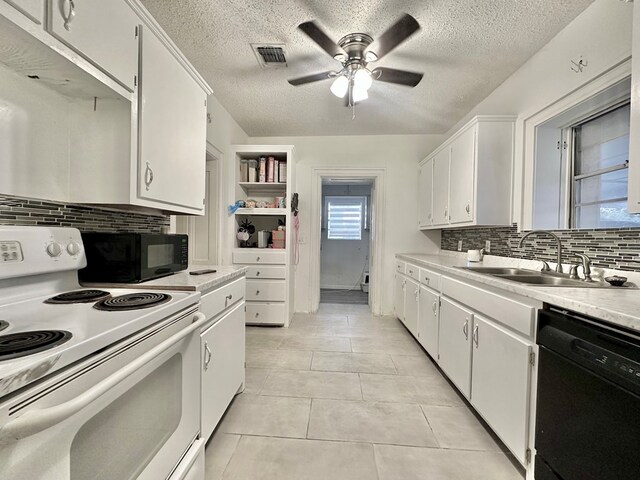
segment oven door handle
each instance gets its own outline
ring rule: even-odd
[[[202,312],[197,312],[192,323],[181,331],[151,349],[124,367],[87,390],[72,400],[56,406],[38,410],[29,411],[9,422],[0,430],[0,443],[19,440],[43,431],[69,418],[96,400],[118,384],[155,359],[165,351],[203,326],[208,320]]]

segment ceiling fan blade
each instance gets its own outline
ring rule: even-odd
[[[422,73],[413,72],[383,67],[378,67],[372,71],[373,78],[380,81],[412,87],[418,85],[423,77]]]
[[[330,76],[336,72],[328,71],[326,72],[318,73],[288,80],[289,83],[294,86],[297,86],[319,81],[325,80],[333,77]]]
[[[420,29],[420,25],[415,18],[408,14],[405,14],[393,25],[388,29],[365,50],[368,52],[373,52],[379,60],[398,46]]]
[[[297,27],[301,30],[308,36],[326,52],[333,57],[338,54],[342,54],[346,55],[346,52],[312,21],[308,21],[301,24]]]

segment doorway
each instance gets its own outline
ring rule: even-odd
[[[205,212],[203,216],[178,216],[176,222],[176,232],[185,233],[189,236],[189,265],[219,265],[221,261],[220,254],[221,248],[220,207],[221,203],[220,172],[222,153],[210,144],[207,144],[205,179]]]
[[[310,258],[310,285],[309,312],[320,312],[321,287],[338,287],[330,290],[348,290],[355,292],[359,287],[361,294],[366,293],[368,305],[354,305],[338,304],[332,307],[324,302],[321,311],[360,312],[365,308],[367,313],[380,315],[382,310],[381,299],[383,286],[382,281],[384,242],[384,216],[385,168],[361,168],[335,167],[333,168],[313,168],[311,187]],[[369,193],[366,206],[367,214],[362,214],[362,219],[367,218],[368,253],[364,248],[360,252],[358,266],[352,268],[353,272],[344,278],[353,279],[353,283],[330,283],[327,266],[322,268],[323,257],[322,252],[323,237],[328,237],[329,233],[323,213],[327,195],[323,195],[323,191],[330,192],[326,188],[333,185],[344,188],[348,185],[351,193],[357,193],[355,186],[364,187]],[[362,292],[362,284],[367,279],[368,292]],[[322,277],[323,270],[325,272],[323,284]],[[368,196],[366,194],[353,196]],[[368,279],[364,276],[368,272]],[[325,248],[325,254],[329,249]],[[338,295],[342,292],[334,292]],[[337,262],[334,257],[333,263]]]
[[[352,179],[335,179],[329,178],[322,181],[322,205],[320,257],[320,303],[369,305],[370,252],[371,248],[371,221],[370,216],[371,194],[373,181],[369,179],[356,180]]]

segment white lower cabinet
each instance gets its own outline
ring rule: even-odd
[[[245,304],[241,300],[232,309],[201,333],[202,394],[201,437],[207,439],[211,435],[231,401],[244,382],[245,346]]]
[[[447,299],[441,299],[439,332],[439,365],[449,378],[458,388],[465,397],[469,399],[471,395],[471,331],[473,324],[473,312]]]
[[[405,285],[406,283],[406,278],[398,273],[395,274],[394,281],[394,310],[396,318],[400,319],[404,324]]]
[[[530,359],[533,347],[510,332],[475,314],[474,319],[471,401],[472,404],[514,454],[521,463],[525,463],[528,440],[529,401],[531,377]]]
[[[404,315],[404,324],[414,337],[419,337],[418,324],[418,308],[420,289],[418,282],[407,278],[405,286]]]
[[[440,298],[437,293],[423,286],[420,286],[419,301],[418,306],[419,310],[418,315],[418,340],[425,350],[430,354],[433,359],[437,359],[438,353],[439,321],[439,306]]]

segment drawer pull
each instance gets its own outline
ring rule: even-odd
[[[429,284],[430,282],[430,278],[428,277],[424,277],[424,283]]]
[[[260,294],[260,290],[256,290],[256,295],[259,295]]]
[[[256,276],[260,276],[260,273],[262,272],[258,271],[256,272]]]
[[[260,312],[256,312],[255,315],[256,318],[258,318],[260,314],[258,313]]]
[[[261,257],[259,255],[256,259],[256,261],[260,261]]]
[[[205,347],[204,345],[205,350],[204,369],[206,371],[208,370],[212,357],[212,352],[209,347],[207,342],[205,342]]]

